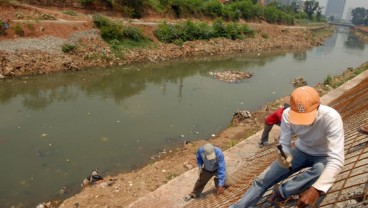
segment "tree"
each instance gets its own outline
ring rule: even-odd
[[[322,11],[323,7],[318,7],[316,13],[316,18],[318,22],[320,22],[322,18]]]
[[[316,11],[319,6],[319,2],[318,2],[314,0],[310,0],[308,1],[309,0],[305,1],[304,5],[304,9],[303,9],[307,14],[309,19],[311,20],[315,11]]]
[[[358,7],[358,8],[353,9],[351,13],[352,15],[352,23],[355,25],[364,25],[365,23],[365,21],[368,17],[368,10],[366,10],[366,9],[362,7]]]

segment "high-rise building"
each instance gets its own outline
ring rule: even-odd
[[[332,15],[335,20],[338,19],[342,19],[345,6],[346,0],[328,0],[325,13],[325,16],[328,18],[332,17]]]

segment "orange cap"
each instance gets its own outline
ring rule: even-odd
[[[292,93],[290,99],[290,104],[289,119],[290,123],[297,125],[309,125],[313,123],[316,117],[317,111],[317,109],[320,104],[320,99],[319,94],[314,88],[307,86],[301,86],[303,87],[296,88]]]

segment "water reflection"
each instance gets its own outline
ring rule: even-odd
[[[72,73],[68,72],[49,75],[32,76],[13,79],[2,80],[0,83],[0,103],[5,103],[11,99],[21,95],[23,105],[28,108],[34,110],[40,110],[44,109],[49,105],[55,102],[63,102],[76,100],[81,92],[85,93],[89,96],[93,96],[112,97],[118,104],[125,99],[135,95],[144,90],[148,83],[152,83],[157,86],[162,86],[164,95],[168,83],[179,84],[178,97],[182,97],[182,93],[180,89],[183,85],[183,80],[187,77],[199,75],[210,77],[208,73],[211,71],[234,70],[243,70],[244,67],[249,68],[263,66],[274,59],[276,55],[281,56],[286,54],[281,52],[275,52],[266,56],[255,55],[247,57],[236,57],[198,58],[194,60],[188,59],[180,60],[180,64],[175,64],[174,61],[158,64],[150,64],[133,65],[126,67],[112,67],[108,69],[87,69],[79,73]]]
[[[293,56],[295,60],[302,61],[300,62],[306,61],[307,57],[307,53],[304,51],[299,51],[301,52],[297,52],[293,53]]]
[[[347,48],[356,49],[364,50],[365,46],[363,41],[358,38],[358,37],[351,33],[350,32],[347,38],[347,39],[344,44]]]

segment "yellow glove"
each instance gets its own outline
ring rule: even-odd
[[[293,158],[292,157],[290,154],[285,154],[286,156],[286,158],[283,157],[279,151],[278,152],[278,161],[281,167],[282,166],[284,168],[290,168],[292,166],[291,162]]]

